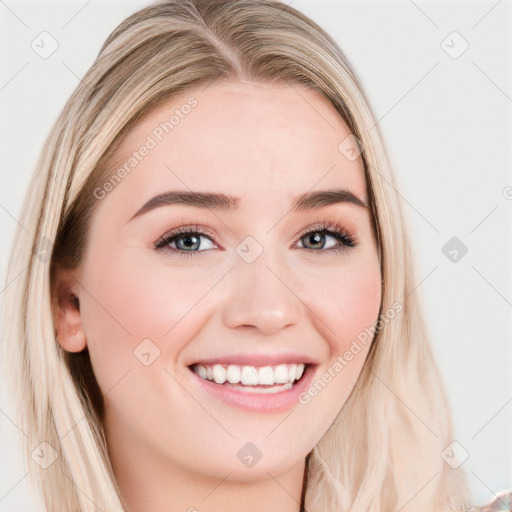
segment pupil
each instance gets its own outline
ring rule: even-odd
[[[191,245],[194,246],[198,244],[198,237],[194,236],[184,236],[180,239],[183,241],[186,248],[197,248],[195,247],[191,247]]]
[[[309,236],[309,241],[313,240],[313,244],[317,244],[321,243],[321,242],[324,237],[324,235],[319,233],[315,233],[315,234]]]

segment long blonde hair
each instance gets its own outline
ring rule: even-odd
[[[155,107],[202,84],[229,78],[258,82],[302,85],[324,93],[362,145],[367,184],[379,245],[383,283],[381,312],[389,311],[398,302],[402,310],[376,333],[368,357],[350,397],[327,432],[309,455],[304,501],[308,512],[366,511],[439,511],[466,510],[468,493],[464,471],[450,468],[441,455],[452,440],[452,423],[448,404],[428,341],[428,335],[421,309],[405,222],[396,191],[396,181],[388,163],[378,126],[355,72],[333,39],[305,15],[277,0],[173,0],[154,3],[124,20],[106,40],[97,58],[68,101],[50,133],[40,157],[21,211],[20,224],[28,228],[28,234],[18,227],[9,264],[5,292],[5,345],[6,369],[17,409],[17,422],[26,435],[22,448],[33,481],[50,512],[121,511],[122,507],[102,428],[103,397],[94,377],[87,350],[77,354],[66,353],[56,340],[52,314],[54,276],[60,269],[77,267],[82,260],[90,221],[97,201],[93,192],[109,175],[109,166],[126,132]],[[36,447],[55,461],[43,467],[35,463],[31,453]],[[21,264],[27,271],[15,279]]]

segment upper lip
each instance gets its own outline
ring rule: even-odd
[[[313,359],[305,355],[294,353],[288,353],[268,355],[262,354],[252,354],[245,353],[241,354],[233,354],[222,356],[204,358],[189,365],[190,366],[201,364],[205,365],[224,364],[255,366],[267,366],[282,364],[316,364]]]

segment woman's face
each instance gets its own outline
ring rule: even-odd
[[[296,86],[274,86],[235,82],[218,83],[188,92],[149,115],[129,133],[110,168],[110,178],[94,194],[99,198],[82,267],[75,274],[81,324],[98,384],[105,395],[108,441],[115,468],[130,463],[150,471],[172,468],[211,477],[242,481],[264,479],[299,466],[326,432],[347,399],[362,368],[371,343],[354,348],[354,339],[377,320],[381,298],[381,279],[378,252],[372,229],[362,158],[350,149],[350,130],[328,101],[318,92]]]

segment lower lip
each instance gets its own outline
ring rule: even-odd
[[[211,395],[217,399],[227,404],[250,412],[269,413],[277,413],[284,412],[292,408],[299,403],[298,395],[308,388],[314,376],[314,366],[308,365],[305,369],[304,373],[301,379],[294,384],[290,389],[274,393],[259,393],[244,391],[243,389],[231,387],[208,380],[202,378],[189,368],[193,378],[196,381]]]

